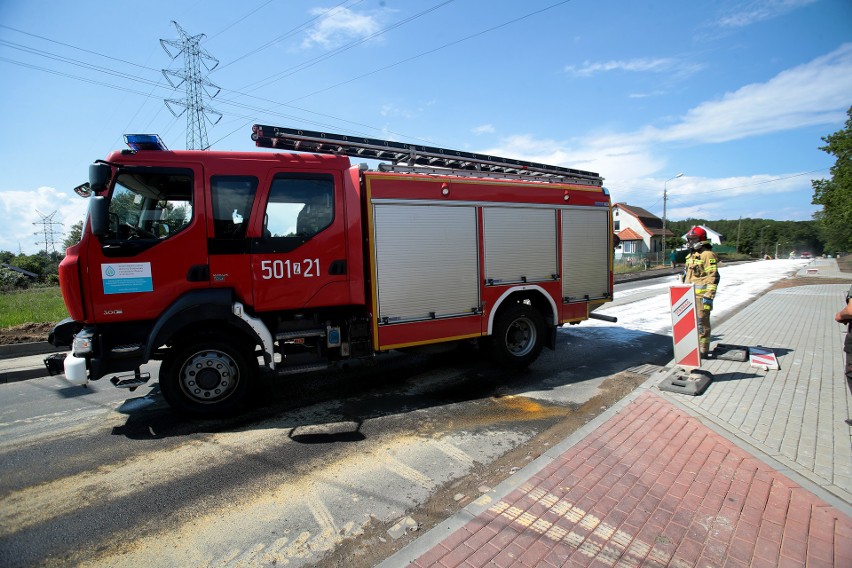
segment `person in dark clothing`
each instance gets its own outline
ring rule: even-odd
[[[845,361],[845,378],[851,395],[852,393],[852,285],[846,295],[846,306],[835,315],[835,320],[839,323],[847,325],[847,331],[844,343]],[[852,419],[846,419],[847,424],[852,425]]]

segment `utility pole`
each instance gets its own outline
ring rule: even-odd
[[[57,234],[54,228],[56,226],[60,226],[63,224],[52,219],[56,213],[55,209],[50,215],[45,215],[36,210],[37,214],[41,217],[41,221],[33,223],[33,225],[40,225],[43,227],[34,234],[42,237],[43,241],[36,241],[36,245],[40,244],[44,245],[45,252],[56,252],[56,240]]]
[[[163,75],[175,90],[185,83],[185,100],[166,99],[165,104],[176,118],[186,113],[187,117],[186,138],[186,149],[208,149],[208,143],[205,118],[215,125],[222,117],[221,113],[206,105],[204,99],[205,94],[211,99],[218,95],[220,88],[203,76],[201,69],[202,63],[208,72],[214,70],[220,62],[199,45],[205,34],[190,36],[177,22],[172,21],[180,36],[180,40],[160,40],[162,47],[173,60],[182,55],[184,60],[184,71],[163,70]],[[176,112],[174,107],[182,107],[181,112]],[[216,115],[215,121],[211,119],[210,115]],[[168,47],[178,50],[173,53]]]

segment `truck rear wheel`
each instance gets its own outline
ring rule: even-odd
[[[251,384],[257,374],[257,362],[248,349],[238,342],[232,343],[223,341],[214,337],[203,337],[178,346],[164,359],[160,372],[160,388],[168,403],[179,412],[200,416],[214,416],[226,414],[235,410],[247,399]]]
[[[540,313],[531,305],[517,304],[503,309],[496,319],[490,344],[492,354],[499,363],[514,368],[524,368],[533,362],[541,353],[545,336],[545,322]]]

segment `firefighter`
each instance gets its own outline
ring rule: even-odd
[[[686,258],[683,282],[694,285],[696,298],[699,303],[697,307],[699,328],[699,348],[701,359],[707,358],[709,354],[711,331],[710,317],[717,288],[720,278],[717,267],[718,257],[713,251],[705,229],[699,226],[694,226],[687,235],[688,247],[690,251]]]

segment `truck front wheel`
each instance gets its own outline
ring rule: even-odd
[[[539,356],[542,349],[545,335],[545,322],[540,313],[531,305],[517,304],[508,307],[501,311],[495,322],[491,339],[491,353],[499,363],[514,368],[523,368],[529,365]]]
[[[201,337],[191,342],[179,345],[164,359],[160,372],[160,388],[167,402],[179,412],[200,416],[214,416],[226,414],[235,410],[246,400],[251,383],[257,374],[257,359],[252,357],[248,348],[242,348],[240,343],[225,342],[213,337],[207,338]]]

